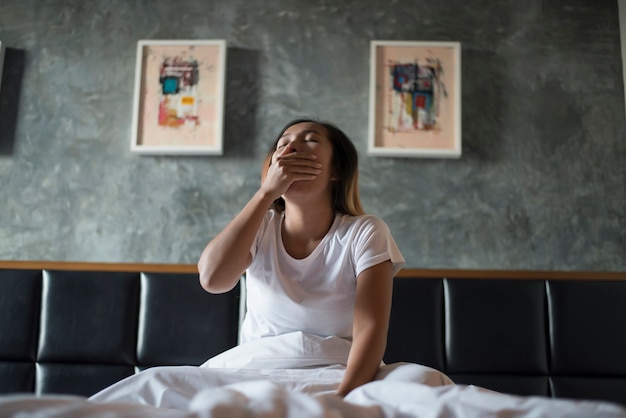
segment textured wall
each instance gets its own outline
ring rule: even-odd
[[[623,79],[617,2],[613,0],[477,1],[370,0],[322,1],[298,0],[197,0],[155,1],[3,0],[0,4],[0,39],[8,48],[1,101],[0,176],[0,259],[194,263],[206,242],[220,230],[258,187],[261,159],[279,127],[293,117],[305,115],[336,121],[354,140],[361,156],[361,196],[367,211],[382,216],[390,226],[411,267],[600,270],[626,270],[626,152]],[[369,157],[365,153],[368,121],[369,41],[375,39],[460,41],[462,45],[463,156],[458,161]],[[225,154],[220,157],[137,156],[129,152],[136,42],[140,39],[216,39],[228,40]]]

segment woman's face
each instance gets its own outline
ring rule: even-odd
[[[276,149],[272,156],[272,163],[275,163],[277,158],[292,152],[303,152],[313,154],[317,156],[317,161],[322,164],[321,168],[322,172],[315,180],[309,181],[302,181],[293,183],[290,189],[302,189],[321,188],[325,191],[330,188],[330,183],[333,179],[332,165],[333,147],[331,142],[328,138],[328,134],[326,128],[313,122],[301,122],[293,125],[286,129],[281,137],[277,141]]]

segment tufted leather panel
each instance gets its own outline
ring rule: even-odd
[[[200,287],[197,273],[143,274],[134,269],[127,273],[123,268],[118,270],[97,271],[74,269],[62,270],[0,269],[0,393],[17,393],[21,392],[43,394],[56,393],[89,395],[123,378],[151,365],[198,364],[215,354],[236,345],[239,319],[239,288],[222,295],[210,295]]]
[[[9,393],[32,393],[34,390],[35,366],[35,362],[8,362],[0,361],[0,394]]]
[[[0,270],[0,322],[0,362],[8,360],[25,361],[35,361],[37,346],[37,339],[39,327],[39,311],[41,296],[41,270]]]
[[[394,280],[392,310],[389,328],[387,349],[384,358],[385,363],[391,363],[403,361],[423,364],[440,370],[444,370],[443,347],[443,284],[441,279],[427,279],[413,280],[406,278]]]
[[[143,367],[157,365],[199,365],[209,358],[237,345],[238,303],[233,303],[234,292],[238,297],[238,287],[231,293],[212,295],[203,290],[199,283],[198,274],[181,274],[143,273],[141,277],[141,304],[137,352],[138,366]]]
[[[550,393],[549,381],[547,376],[531,376],[499,374],[457,374],[449,373],[448,375],[456,384],[474,385],[505,393],[514,394],[524,396],[548,396]]]
[[[596,377],[566,377],[554,376],[550,380],[553,395],[560,398],[583,399],[589,399],[616,402],[615,403],[626,405],[626,378]]]
[[[64,394],[68,393],[78,395],[89,396],[101,390],[122,379],[135,373],[135,368],[131,365],[114,365],[87,363],[45,363],[41,364],[37,364],[36,375],[36,394]]]
[[[626,317],[626,282],[618,281],[548,281],[547,291],[551,323],[550,335],[552,364],[551,372],[556,375],[571,376],[626,375],[626,326],[623,321]]]
[[[41,301],[41,270],[0,270],[0,324],[0,386],[0,393],[25,392],[32,392],[34,388],[35,362],[37,351],[39,324],[39,309]]]
[[[139,278],[138,273],[61,271],[44,271],[43,279],[42,318],[38,362],[87,363],[101,363],[133,365],[135,361],[136,329],[138,310]]]
[[[494,373],[527,376],[547,374],[545,287],[544,281],[458,279],[444,279],[446,319],[446,340],[445,344],[447,364],[446,371],[451,374]]]

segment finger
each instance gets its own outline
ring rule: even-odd
[[[317,175],[322,172],[321,168],[321,164],[315,162],[298,160],[291,160],[287,161],[279,161],[276,165],[278,170],[288,175],[305,174]]]
[[[298,151],[290,152],[286,151],[277,151],[276,160],[287,159],[296,159],[315,160],[318,158],[317,155],[307,152],[296,152]]]

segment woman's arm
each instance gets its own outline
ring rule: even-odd
[[[393,276],[392,263],[388,260],[365,270],[358,276],[354,314],[353,335],[353,341],[344,377],[336,392],[337,395],[344,396],[357,387],[373,380],[377,373],[386,348],[387,336],[391,308],[393,284]]]
[[[249,265],[251,261],[250,249],[257,232],[268,209],[274,200],[273,196],[259,190],[244,207],[238,215],[212,240],[208,244],[203,251],[198,262],[198,269],[200,276],[200,283],[205,290],[212,293],[223,293],[229,291],[235,286],[243,272]]]

